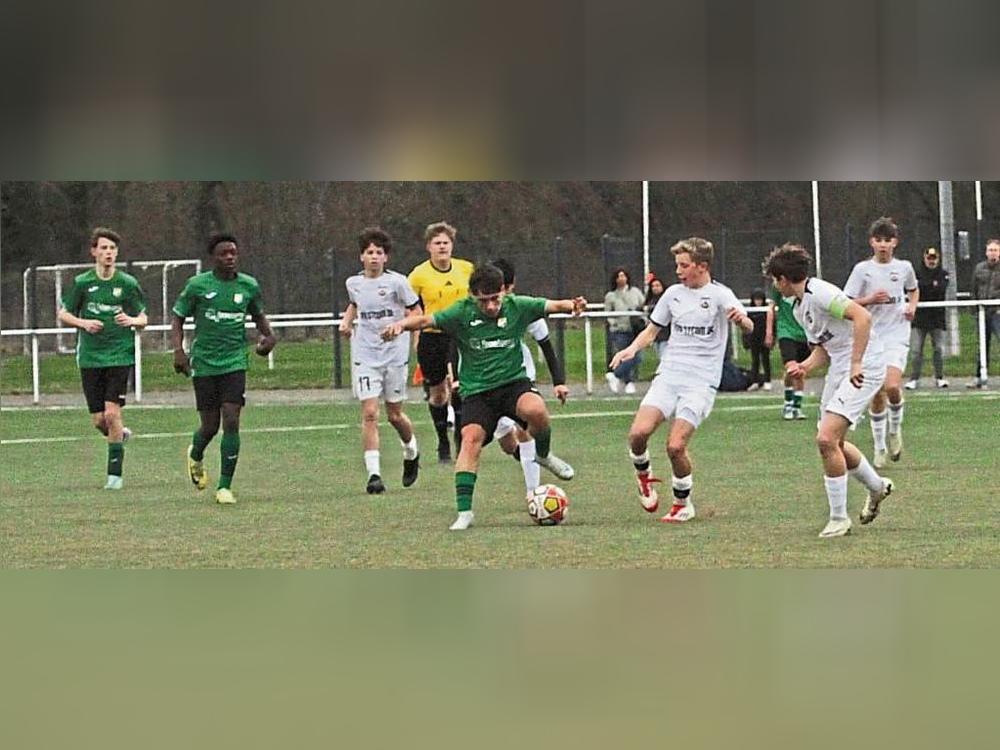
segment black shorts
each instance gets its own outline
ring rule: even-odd
[[[781,338],[778,340],[782,363],[786,363],[790,361],[795,361],[799,362],[804,361],[810,354],[811,350],[808,342],[785,338]]]
[[[462,426],[473,424],[481,426],[486,433],[485,445],[491,441],[499,419],[504,416],[511,418],[523,428],[527,423],[516,415],[517,400],[524,394],[530,392],[540,395],[534,383],[524,378],[491,390],[463,398],[462,419]]]
[[[447,367],[450,362],[457,378],[457,350],[452,338],[444,333],[421,332],[417,347],[417,357],[426,385],[435,386],[445,381],[447,373]]]
[[[117,403],[120,407],[125,405],[128,382],[132,366],[113,366],[111,367],[85,368],[80,369],[83,389],[89,412],[92,414],[105,412],[105,402]]]
[[[223,403],[230,403],[245,406],[246,371],[240,370],[220,375],[196,377],[192,378],[196,397],[196,407],[199,412],[220,410]]]

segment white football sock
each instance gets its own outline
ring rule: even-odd
[[[412,460],[418,456],[419,454],[415,433],[407,444],[401,441],[400,440],[403,450],[403,456],[405,460]]]
[[[536,444],[534,439],[519,444],[519,455],[525,482],[526,490],[529,493],[541,484],[540,477],[541,466],[535,461],[536,453]]]
[[[641,471],[637,466],[644,464],[648,465],[646,470],[651,470],[650,459],[650,455],[648,449],[641,455],[634,454],[630,449],[629,454],[630,458],[637,471]]]
[[[376,475],[380,475],[380,452],[377,450],[369,450],[364,452],[364,458],[365,466],[369,476]]]
[[[686,504],[689,502],[690,492],[693,486],[693,475],[690,474],[683,477],[672,476],[672,486],[674,497],[675,504]]]
[[[905,402],[902,401],[898,404],[889,403],[888,426],[888,432],[891,434],[898,434],[903,421],[904,409]]]
[[[850,476],[862,483],[866,488],[874,492],[882,491],[883,485],[883,480],[865,457],[863,455],[859,464],[854,468],[849,470]]]
[[[877,451],[884,452],[887,450],[886,441],[886,411],[879,413],[869,412],[872,432],[874,442],[874,446]]]
[[[847,518],[847,474],[836,477],[824,476],[824,480],[830,511],[830,519],[842,520]]]

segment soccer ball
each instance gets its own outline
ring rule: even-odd
[[[569,499],[563,490],[556,486],[547,484],[538,486],[528,497],[527,507],[529,515],[536,524],[544,526],[550,526],[560,524],[568,515]]]

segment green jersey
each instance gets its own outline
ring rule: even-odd
[[[121,311],[134,317],[146,309],[145,299],[138,281],[132,276],[116,269],[109,280],[101,279],[94,268],[75,277],[73,284],[63,293],[62,304],[67,311],[80,318],[100,321],[103,325],[102,330],[94,334],[79,329],[77,336],[77,363],[80,368],[100,368],[118,366],[130,366],[135,364],[134,333],[131,327],[117,325],[114,318]]]
[[[776,307],[776,339],[789,339],[806,343],[807,337],[803,329],[794,317],[792,305],[786,301],[776,289],[772,289],[770,296]]]
[[[521,339],[529,324],[545,316],[546,299],[519,295],[507,295],[503,301],[497,318],[490,318],[481,311],[475,299],[467,297],[432,315],[434,327],[440,329],[455,339],[460,353],[459,381],[462,398],[494,389],[518,380],[527,378],[521,348]]]
[[[251,276],[239,272],[234,279],[223,279],[211,271],[191,276],[173,307],[173,313],[179,317],[194,317],[195,334],[191,349],[192,376],[197,377],[220,375],[247,369],[249,364],[246,345],[245,322],[247,315],[258,315],[264,312],[259,283]]]

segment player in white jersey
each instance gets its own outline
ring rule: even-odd
[[[893,258],[898,241],[898,227],[890,217],[880,217],[869,228],[869,243],[873,251],[873,258],[856,264],[843,291],[857,303],[868,308],[872,316],[872,335],[883,341],[887,371],[884,385],[873,397],[869,411],[874,444],[873,464],[879,469],[885,466],[887,455],[898,462],[902,449],[902,427],[904,407],[902,383],[909,350],[911,326],[919,299],[919,289],[914,269],[909,261]],[[888,421],[888,440],[886,433]]]
[[[642,507],[651,514],[658,508],[658,495],[653,484],[660,481],[651,474],[648,439],[662,422],[674,417],[666,447],[672,468],[673,505],[661,521],[676,523],[691,520],[696,514],[691,497],[692,467],[687,447],[696,429],[711,411],[720,380],[730,321],[736,323],[746,332],[752,332],[753,324],[743,306],[729,288],[711,280],[710,268],[714,250],[711,243],[697,236],[679,242],[672,247],[679,283],[667,288],[650,314],[650,322],[633,342],[615,355],[610,365],[612,369],[655,341],[660,329],[670,324],[672,330],[653,381],[636,414],[629,432],[630,457],[635,468]]]
[[[862,414],[875,392],[881,387],[885,376],[884,353],[881,340],[871,335],[871,314],[834,285],[808,276],[810,256],[802,246],[789,243],[773,250],[764,263],[764,270],[784,298],[792,300],[793,314],[806,333],[812,350],[806,360],[786,362],[786,370],[791,377],[801,378],[817,367],[829,363],[821,401],[817,442],[824,466],[824,479],[829,508],[829,521],[820,534],[821,538],[840,537],[850,532],[851,522],[847,514],[847,473],[863,483],[869,492],[860,518],[863,524],[869,523],[878,515],[880,503],[892,490],[892,481],[881,477],[857,448],[845,439],[846,431]]]
[[[536,453],[535,441],[526,430],[509,417],[500,417],[493,436],[503,451],[521,463],[527,495],[540,485],[540,465],[535,461]],[[542,352],[552,378],[554,395],[564,405],[569,395],[569,390],[565,383],[565,373],[549,338],[549,329],[545,319],[541,318],[528,325],[527,330]],[[513,294],[516,283],[514,264],[501,258],[489,262],[503,273],[502,293]],[[550,453],[547,466],[558,478],[568,481],[576,475],[573,466]],[[535,363],[528,345],[522,341],[521,347],[526,376],[534,383],[538,379]]]
[[[419,469],[419,451],[411,422],[401,408],[406,396],[410,337],[407,333],[391,341],[384,341],[380,335],[382,328],[411,314],[420,314],[419,299],[404,276],[385,268],[392,243],[388,234],[378,228],[365,228],[358,237],[363,271],[346,281],[349,303],[340,326],[340,333],[352,337],[351,352],[353,390],[361,405],[364,460],[368,478],[366,490],[369,494],[383,494],[386,488],[381,476],[378,426],[380,398],[385,401],[388,420],[399,436],[403,447],[403,487],[409,487],[416,481]],[[357,320],[357,330],[352,329]]]

